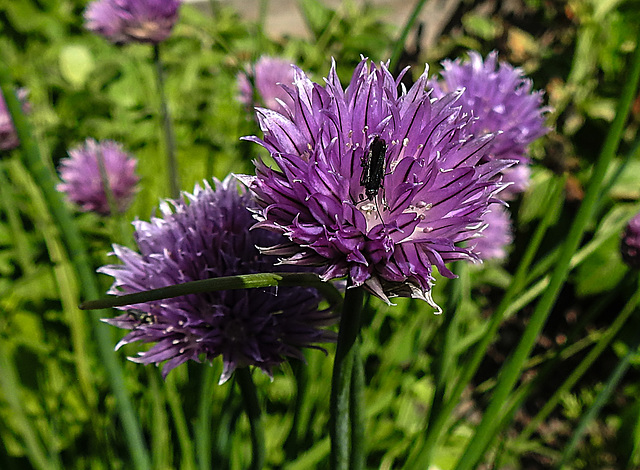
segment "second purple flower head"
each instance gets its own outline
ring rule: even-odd
[[[180,0],[95,0],[89,4],[85,12],[86,28],[104,37],[113,43],[120,44],[132,42],[137,42],[157,44],[168,38],[174,25],[178,18],[178,12],[180,4]]]

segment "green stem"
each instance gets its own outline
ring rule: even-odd
[[[356,338],[354,345],[354,350],[353,367],[351,375],[351,387],[349,404],[351,443],[351,449],[349,470],[363,470],[365,467],[366,451],[365,430],[364,395],[364,367],[362,358],[360,352],[360,339]]]
[[[167,162],[167,169],[170,192],[171,198],[178,199],[180,196],[180,189],[178,167],[176,155],[176,146],[174,132],[168,108],[165,90],[164,70],[160,55],[160,48],[159,44],[154,44],[153,48],[154,54],[154,62],[157,81],[157,87],[161,102],[161,114],[163,125],[163,133],[165,141],[165,150]]]
[[[417,455],[413,456],[409,459],[409,464],[417,468],[427,468],[430,461],[432,453],[439,438],[443,435],[442,431],[459,401],[459,398],[473,377],[482,361],[489,347],[496,338],[496,334],[503,319],[507,313],[512,301],[525,285],[527,274],[544,236],[550,224],[555,219],[555,212],[549,209],[539,224],[532,238],[513,278],[511,283],[500,304],[492,316],[488,328],[483,335],[481,341],[475,348],[472,356],[463,369],[461,375],[444,406],[440,409],[432,409],[425,440]],[[558,180],[549,200],[549,207],[556,208],[560,207],[566,177]]]
[[[640,76],[640,34],[639,34],[628,80],[623,89],[615,119],[612,124],[593,172],[585,196],[571,227],[550,280],[549,286],[537,305],[521,340],[512,356],[504,365],[501,371],[498,384],[492,396],[491,402],[485,413],[483,418],[455,470],[465,470],[474,468],[481,457],[484,449],[498,430],[496,425],[510,393],[518,379],[522,367],[535,343],[536,339],[553,307],[570,269],[571,258],[580,244],[600,192],[606,171],[614,157],[620,141],[629,110],[635,94]]]
[[[252,448],[252,460],[250,470],[261,470],[264,466],[266,450],[265,449],[265,440],[263,422],[262,424],[261,410],[255,386],[252,379],[250,371],[248,367],[242,367],[235,371],[236,380],[239,386],[243,401],[246,413],[250,423]]]
[[[517,439],[520,441],[526,440],[537,428],[542,421],[550,414],[560,401],[563,396],[572,389],[572,388],[593,364],[615,337],[625,324],[640,302],[640,286],[637,291],[627,303],[615,320],[602,336],[593,348],[573,371],[560,387],[555,391],[551,398],[547,401],[543,407],[525,428]],[[526,398],[527,393],[525,391],[523,398]]]
[[[196,467],[192,443],[186,419],[184,414],[182,401],[176,387],[175,379],[175,375],[169,375],[165,381],[165,389],[169,406],[171,410],[182,457],[180,462],[180,468],[187,470],[195,470]]]
[[[29,277],[36,272],[36,267],[33,259],[31,255],[32,251],[27,237],[25,235],[25,231],[19,216],[12,189],[11,184],[5,173],[5,162],[1,162],[0,173],[0,198],[9,223],[9,227],[12,235],[11,239],[15,249],[15,256],[24,277]]]
[[[605,386],[598,394],[594,402],[582,417],[569,443],[565,448],[560,462],[558,463],[557,468],[563,468],[574,453],[579,442],[586,430],[587,426],[598,414],[601,409],[607,402],[610,396],[615,390],[618,384],[626,372],[632,359],[637,356],[638,340],[634,345],[630,348],[624,358],[620,361],[607,381]]]
[[[296,386],[296,396],[294,405],[292,425],[288,436],[284,444],[284,448],[287,461],[294,461],[297,457],[300,450],[300,441],[302,434],[302,412],[307,396],[307,389],[309,381],[309,375],[308,364],[298,361],[291,361],[291,366]]]
[[[350,460],[350,455],[353,449],[350,443],[352,438],[350,430],[350,399],[351,377],[354,365],[354,358],[357,349],[356,342],[360,327],[362,308],[364,296],[364,291],[362,287],[347,287],[340,323],[333,370],[330,403],[330,433],[331,443],[330,466],[331,470],[345,470],[349,468]]]
[[[447,306],[446,310],[443,314],[443,323],[439,330],[442,334],[443,341],[441,353],[437,355],[434,362],[435,388],[429,415],[429,420],[427,429],[431,429],[434,422],[439,415],[445,398],[447,386],[451,386],[451,370],[456,356],[455,349],[459,319],[460,307],[463,301],[464,291],[469,288],[468,281],[468,268],[465,263],[459,261],[454,264],[454,272],[458,273],[461,278],[453,281],[449,281],[447,285]]]
[[[48,206],[62,234],[69,257],[72,261],[78,277],[79,284],[83,286],[85,297],[94,298],[98,296],[99,288],[83,240],[60,194],[55,188],[56,184],[54,176],[43,160],[29,124],[21,111],[21,105],[13,92],[10,73],[6,65],[0,62],[0,85],[21,143],[20,148],[25,165],[39,184]],[[98,311],[94,313],[92,322],[97,340],[99,353],[109,376],[112,389],[116,399],[125,434],[125,439],[136,469],[149,469],[151,465],[134,409],[124,383],[122,371],[115,354],[109,328],[98,320],[102,317],[110,316],[111,312]]]
[[[99,149],[96,156],[97,158],[98,166],[101,180],[109,208],[111,219],[116,227],[113,234],[113,242],[126,246],[129,245],[128,240],[128,234],[123,224],[122,212],[121,212],[112,188],[106,168],[103,152]]]
[[[215,372],[213,366],[204,367],[200,389],[200,394],[195,434],[198,464],[200,470],[210,470],[212,467],[212,438],[211,427],[212,415],[213,397],[215,382]]]
[[[406,40],[411,29],[415,23],[420,12],[428,0],[418,0],[411,14],[407,20],[403,28],[399,37],[395,43],[391,56],[389,70],[394,70],[397,65],[405,46]]]
[[[239,275],[193,281],[151,290],[87,301],[83,302],[79,307],[84,310],[89,310],[130,305],[186,295],[223,290],[229,290],[268,287],[273,286],[309,286],[318,289],[336,310],[342,304],[342,296],[332,284],[322,281],[317,274],[309,273],[259,273],[255,274]]]
[[[36,431],[28,418],[24,408],[24,403],[21,398],[22,395],[19,384],[18,374],[14,366],[9,357],[9,353],[7,347],[10,343],[3,337],[0,341],[0,388],[11,412],[12,420],[19,430],[25,446],[25,452],[33,468],[42,470],[57,469],[61,468],[60,462],[55,457],[48,458]]]
[[[165,394],[166,390],[161,384],[159,376],[159,370],[154,367],[144,367],[148,382],[148,388],[151,399],[150,405],[153,410],[151,436],[150,435],[153,468],[168,468],[172,466],[172,444],[166,408]]]

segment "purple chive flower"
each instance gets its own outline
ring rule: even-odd
[[[640,214],[638,214],[629,221],[623,233],[621,243],[621,253],[623,261],[629,266],[634,269],[640,269]]]
[[[2,92],[0,90],[0,151],[8,151],[17,148],[20,144],[17,133]],[[22,104],[23,112],[29,112],[29,105],[26,101],[28,92],[24,89],[17,89],[17,95]]]
[[[256,99],[258,99],[259,103],[269,109],[283,112],[285,108],[281,106],[280,101],[290,107],[293,105],[293,101],[289,95],[281,85],[292,86],[294,77],[294,69],[290,61],[284,59],[265,56],[262,56],[255,64],[251,72],[240,72],[237,77],[239,95],[238,97],[239,101],[249,107],[256,105]]]
[[[122,44],[132,42],[137,42],[157,44],[168,38],[174,25],[178,18],[179,0],[97,0],[90,3],[84,13],[86,29],[103,36],[110,41],[117,44]]]
[[[445,277],[456,277],[444,264],[458,259],[479,260],[477,253],[459,244],[479,236],[483,228],[482,217],[502,186],[498,174],[513,162],[496,159],[480,164],[494,136],[490,134],[471,140],[466,139],[470,117],[463,113],[458,102],[462,93],[458,91],[431,102],[427,88],[427,72],[405,93],[398,95],[400,77],[395,80],[384,63],[378,67],[364,60],[356,67],[350,84],[343,90],[333,65],[324,86],[313,83],[297,67],[293,88],[288,90],[295,104],[283,114],[267,109],[258,109],[258,120],[265,135],[263,140],[256,137],[247,138],[267,148],[279,168],[273,168],[258,160],[256,176],[245,176],[241,179],[255,192],[260,208],[257,225],[283,234],[290,240],[263,251],[282,257],[285,263],[323,267],[321,275],[325,280],[347,277],[351,286],[362,286],[385,301],[392,295],[410,296],[424,299],[440,311],[431,298],[430,290],[434,281],[432,265]]]
[[[515,183],[505,191],[505,197],[512,196],[526,188],[529,174],[528,167],[527,148],[529,144],[550,130],[544,123],[543,115],[549,108],[542,106],[542,91],[532,92],[533,82],[525,77],[523,70],[506,63],[497,61],[498,55],[495,51],[489,54],[484,61],[478,52],[470,51],[468,62],[444,60],[440,80],[432,79],[428,84],[433,87],[433,97],[441,97],[450,92],[464,88],[465,90],[459,102],[465,112],[472,114],[478,118],[471,125],[471,131],[478,136],[490,133],[497,135],[490,146],[489,155],[493,158],[518,160],[519,164],[505,171],[505,180]]]
[[[148,351],[140,352],[132,361],[145,364],[166,362],[162,370],[165,377],[174,368],[190,359],[199,362],[221,356],[225,367],[220,382],[226,381],[236,368],[253,365],[270,375],[273,367],[281,363],[288,357],[304,359],[300,348],[313,346],[317,343],[335,340],[335,333],[322,328],[335,322],[335,316],[328,311],[318,311],[319,295],[315,289],[301,287],[217,291],[192,295],[135,305],[136,309],[104,322],[131,330],[116,347],[137,341],[154,344]],[[249,230],[254,221],[249,210],[257,208],[249,193],[239,190],[236,180],[229,177],[213,188],[205,182],[204,189],[197,185],[193,194],[183,193],[187,200],[167,201],[160,206],[162,218],[134,222],[138,252],[114,244],[114,253],[124,264],[101,267],[98,271],[116,278],[109,293],[116,294],[137,292],[190,281],[233,275],[287,270],[282,266],[274,266],[274,258],[261,255],[256,247],[279,243],[281,236],[265,230]]]
[[[482,260],[487,260],[494,259],[499,260],[507,257],[506,247],[510,245],[513,240],[510,215],[506,207],[498,204],[493,204],[488,212],[484,215],[483,220],[486,226],[482,233],[483,237],[476,239],[474,250]]]
[[[103,160],[104,168],[114,200],[120,212],[124,212],[129,206],[134,196],[139,179],[135,173],[137,160],[125,153],[121,144],[113,141],[106,141],[98,142],[92,139],[87,139],[84,145],[75,148],[69,151],[69,158],[62,159],[60,163],[60,177],[63,182],[57,185],[58,191],[65,193],[70,201],[78,205],[84,211],[92,211],[104,215],[110,214],[110,208],[108,199],[103,183],[100,167],[99,158]]]

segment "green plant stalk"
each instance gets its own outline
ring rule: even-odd
[[[212,398],[215,381],[214,368],[211,366],[206,366],[202,376],[202,382],[200,388],[200,394],[198,410],[198,415],[195,427],[195,435],[197,458],[198,466],[200,470],[210,470],[212,467],[212,449],[211,420],[213,402]]]
[[[455,470],[467,470],[476,466],[487,443],[494,437],[502,408],[515,384],[539,333],[543,327],[569,272],[571,259],[580,243],[600,192],[606,171],[612,161],[619,144],[627,117],[635,94],[640,76],[640,34],[636,41],[636,48],[629,77],[623,89],[616,116],[608,133],[600,155],[594,169],[583,201],[573,222],[550,280],[550,285],[539,302],[515,351],[502,368],[495,391],[481,422]]]
[[[365,429],[364,396],[365,379],[364,376],[364,367],[360,351],[361,338],[356,338],[354,345],[354,352],[353,367],[351,375],[350,393],[349,400],[351,447],[349,470],[361,470],[365,469],[366,451]]]
[[[637,355],[638,340],[629,350],[623,359],[618,364],[607,381],[604,387],[598,394],[594,402],[583,416],[574,432],[570,441],[565,448],[561,459],[556,468],[563,468],[574,453],[579,442],[586,430],[587,426],[598,414],[602,408],[607,402],[611,394],[613,393],[629,367],[631,359]]]
[[[171,412],[181,453],[180,468],[186,470],[195,470],[196,466],[192,442],[187,423],[184,413],[182,404],[182,400],[177,391],[175,380],[175,375],[169,375],[165,381],[165,388],[167,399]]]
[[[521,433],[510,445],[511,448],[517,449],[523,446],[528,437],[558,404],[563,394],[568,392],[596,360],[634,311],[640,301],[640,291],[638,291],[627,304],[612,325],[604,332],[598,331],[592,333],[587,337],[559,353],[561,361],[578,352],[594,341],[600,341],[581,362],[573,372]],[[503,429],[511,420],[516,411],[520,408],[533,388],[539,383],[544,380],[547,375],[554,370],[554,363],[549,363],[545,368],[534,380],[522,385],[513,393],[505,407],[507,411],[501,416],[499,429]],[[525,368],[530,368],[536,364],[529,361]]]
[[[44,240],[53,268],[59,291],[61,304],[70,329],[73,355],[78,381],[84,396],[89,407],[94,408],[98,401],[98,395],[95,388],[88,353],[88,334],[85,315],[77,309],[78,295],[78,288],[73,268],[60,237],[60,233],[50,213],[41,191],[36,183],[22,163],[16,159],[5,162],[10,179],[15,186],[23,188],[30,201],[33,212],[30,216],[34,221]]]
[[[6,340],[2,339],[0,342],[0,388],[5,399],[9,406],[16,425],[20,430],[20,434],[23,440],[27,457],[35,469],[45,470],[62,468],[58,459],[53,456],[49,457],[44,449],[35,429],[32,427],[23,407],[23,403],[21,398],[22,394],[20,389],[18,375],[14,366],[9,359]]]
[[[97,297],[99,292],[95,276],[82,239],[73,219],[60,195],[55,188],[55,178],[41,156],[30,126],[22,112],[20,103],[13,92],[10,73],[5,64],[0,62],[0,86],[21,143],[20,147],[25,164],[39,184],[49,209],[61,232],[68,252],[77,274],[79,283],[83,286],[85,297]],[[110,312],[98,312],[94,312],[92,324],[94,328],[100,355],[108,373],[112,390],[115,395],[126,438],[126,442],[136,469],[150,469],[150,462],[134,410],[124,383],[121,367],[117,361],[107,326],[98,321],[102,316],[109,316]]]
[[[432,411],[434,418],[430,418],[429,425],[424,442],[419,449],[419,453],[411,456],[408,463],[416,468],[424,468],[428,467],[434,448],[442,434],[443,429],[453,412],[463,391],[468,385],[478,368],[490,345],[494,340],[502,320],[507,313],[512,301],[524,286],[529,268],[534,258],[550,224],[555,215],[552,211],[548,211],[538,226],[528,246],[509,287],[496,311],[492,316],[489,325],[480,342],[475,348],[472,356],[464,367],[457,382],[444,406],[436,412]],[[558,179],[554,191],[550,197],[550,207],[559,207],[561,200],[566,177]]]
[[[420,12],[428,0],[418,0],[414,8],[402,29],[399,37],[395,43],[391,56],[389,70],[394,70],[398,63],[404,49],[409,32],[415,23]]]
[[[640,287],[627,303],[615,320],[603,334],[593,348],[558,389],[554,393],[532,420],[528,424],[517,438],[517,441],[524,441],[534,432],[542,421],[550,414],[560,401],[562,396],[571,390],[576,383],[588,370],[616,336],[636,309],[640,301]],[[523,394],[525,399],[528,391]]]
[[[447,387],[451,385],[451,381],[453,364],[456,358],[455,348],[459,323],[459,312],[465,295],[464,291],[470,288],[469,283],[468,268],[465,261],[457,261],[454,265],[453,270],[460,278],[456,280],[449,280],[447,286],[448,295],[446,311],[442,314],[444,321],[440,328],[443,333],[443,345],[440,354],[436,357],[434,366],[435,388],[429,414],[427,429],[430,429],[436,419],[439,415],[444,402]]]
[[[294,404],[292,425],[283,447],[284,448],[287,461],[293,461],[298,455],[300,445],[299,441],[302,434],[302,412],[304,403],[308,393],[309,374],[308,365],[300,361],[290,362],[296,387],[296,395]]]
[[[570,265],[570,269],[573,269],[582,263],[590,254],[594,253],[609,236],[613,233],[620,232],[628,221],[621,220],[618,224],[612,226],[610,230],[598,236],[590,241],[577,251],[571,259]],[[504,315],[505,319],[509,317],[514,313],[520,310],[543,292],[549,286],[550,280],[550,276],[545,276],[532,286],[522,293],[510,303]]]
[[[354,448],[351,444],[351,423],[350,400],[351,377],[354,365],[354,358],[357,351],[356,343],[360,328],[364,291],[362,287],[353,287],[349,286],[346,291],[340,323],[333,369],[330,402],[330,436],[331,442],[330,465],[331,470],[348,470],[351,460],[356,461],[357,457],[351,457],[351,452],[362,452],[362,448]]]
[[[262,421],[262,413],[255,386],[252,379],[250,371],[248,367],[242,367],[235,371],[236,380],[240,389],[246,413],[249,420],[251,432],[252,452],[251,470],[263,470],[266,455],[265,444],[264,427]]]
[[[232,445],[232,438],[236,425],[237,418],[239,414],[236,401],[235,386],[235,382],[232,382],[227,388],[227,393],[222,406],[215,420],[215,433],[213,441],[215,452],[217,466],[221,468],[231,468],[229,450]]]
[[[151,398],[152,419],[151,440],[152,461],[154,469],[169,468],[173,467],[172,457],[173,453],[171,437],[166,408],[166,403],[164,391],[158,376],[159,374],[158,368],[144,367],[149,385],[149,390]]]
[[[116,228],[113,234],[113,242],[127,246],[129,245],[128,240],[128,234],[123,224],[122,214],[120,210],[112,188],[106,168],[102,151],[98,150],[96,157],[97,157],[98,166],[102,185],[109,208],[111,220]]]
[[[17,210],[10,183],[5,173],[5,162],[3,161],[0,167],[0,199],[7,217],[12,238],[12,242],[15,248],[15,253],[16,259],[24,276],[28,277],[35,273],[36,267],[31,255],[32,252]]]
[[[180,195],[179,170],[176,155],[176,143],[165,91],[165,84],[163,64],[161,60],[159,44],[154,44],[153,49],[155,70],[157,82],[157,87],[160,98],[162,123],[163,127],[163,134],[165,142],[165,150],[167,165],[167,169],[170,193],[171,198],[178,199]]]
[[[321,35],[316,41],[316,46],[317,50],[327,50],[331,38],[335,33],[344,15],[343,9],[345,4],[341,3],[336,9]]]
[[[269,5],[269,0],[260,0],[259,5],[257,26],[259,37],[260,43],[264,46],[265,42],[265,32],[264,34],[266,21]],[[264,51],[265,47],[260,48]]]
[[[335,310],[342,305],[342,296],[332,284],[322,281],[318,275],[313,273],[259,273],[255,274],[239,275],[198,280],[140,292],[103,298],[84,302],[80,305],[80,309],[87,310],[98,309],[130,305],[186,295],[223,290],[243,289],[276,286],[307,286],[316,288],[322,293]]]

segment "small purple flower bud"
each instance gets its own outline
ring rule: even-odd
[[[61,160],[59,169],[62,182],[56,186],[59,191],[65,193],[70,201],[76,204],[84,211],[93,211],[105,216],[111,213],[108,198],[104,188],[99,159],[103,161],[106,175],[116,204],[120,212],[126,211],[133,199],[139,179],[134,172],[138,161],[123,151],[122,145],[113,141],[105,141],[99,142],[88,138],[84,145],[75,148],[69,151],[69,157]]]
[[[629,266],[634,269],[640,269],[640,213],[631,219],[627,225],[622,236],[621,245],[621,253],[623,261]]]
[[[249,107],[260,104],[269,109],[281,112],[285,109],[280,102],[284,103],[290,108],[293,104],[293,99],[282,86],[292,87],[294,76],[294,69],[290,61],[284,59],[265,56],[262,56],[255,64],[252,71],[244,72],[240,72],[237,77],[239,95],[238,97],[239,101]],[[257,98],[259,103],[255,103]]]
[[[174,25],[178,18],[178,12],[180,4],[180,0],[96,0],[89,4],[84,14],[86,28],[95,33],[101,35],[113,43],[120,44],[132,42],[137,42],[157,44],[168,38]]]
[[[270,376],[273,368],[289,357],[305,360],[301,348],[318,348],[315,344],[335,341],[336,334],[324,328],[336,322],[336,316],[326,310],[319,310],[320,296],[315,289],[303,287],[281,287],[277,288],[231,290],[194,294],[120,308],[127,313],[104,321],[115,326],[131,330],[118,344],[117,348],[136,341],[155,344],[130,360],[144,364],[164,362],[163,377],[179,365],[189,360],[199,362],[221,356],[224,366],[220,382],[226,381],[237,367],[257,366]],[[160,207],[161,216],[148,222],[138,220],[134,222],[138,252],[114,244],[114,253],[123,264],[104,266],[98,272],[113,276],[115,280],[109,293],[116,295],[143,291],[191,281],[232,275],[293,270],[289,267],[276,264],[278,259],[260,254],[257,246],[267,246],[283,241],[281,236],[263,229],[249,230],[254,222],[251,211],[258,208],[249,193],[239,188],[236,179],[230,177],[212,187],[205,182],[204,187],[196,186],[193,194],[183,193],[184,199],[164,202]]]

